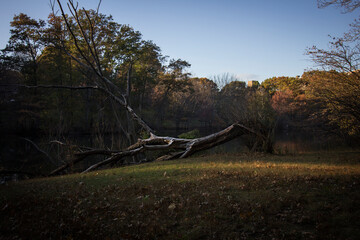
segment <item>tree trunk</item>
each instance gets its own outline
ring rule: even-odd
[[[264,139],[264,136],[245,126],[237,123],[238,124],[233,124],[226,128],[216,133],[207,136],[194,139],[187,139],[157,136],[153,134],[147,139],[140,139],[134,144],[122,151],[89,150],[84,152],[76,153],[73,161],[62,166],[50,173],[50,175],[55,175],[89,156],[97,154],[110,156],[108,158],[89,167],[83,172],[87,172],[108,164],[123,161],[123,158],[129,156],[135,156],[140,153],[148,151],[161,151],[165,153],[156,160],[168,160],[188,157],[197,152],[205,150],[227,142],[244,134],[253,134]]]

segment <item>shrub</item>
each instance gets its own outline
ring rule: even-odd
[[[179,138],[190,139],[194,139],[200,137],[200,133],[198,129],[194,129],[194,130],[178,135]]]

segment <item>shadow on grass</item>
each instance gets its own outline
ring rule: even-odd
[[[254,154],[236,154],[203,156],[177,161],[146,163],[142,165],[111,169],[85,174],[78,174],[49,178],[31,180],[0,187],[0,209],[1,213],[0,230],[4,239],[24,238],[41,239],[172,239],[354,239],[360,239],[359,200],[360,168],[358,151],[344,153],[312,153],[303,155],[289,156]]]

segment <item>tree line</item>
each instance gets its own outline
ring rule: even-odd
[[[250,87],[244,82],[232,79],[229,75],[217,76],[212,79],[192,77],[187,70],[191,65],[183,59],[171,59],[161,53],[161,48],[151,41],[144,40],[140,32],[127,25],[116,23],[112,17],[99,13],[99,9],[93,10],[80,9],[73,1],[68,1],[68,13],[63,9],[61,2],[57,1],[61,14],[51,13],[46,21],[34,19],[22,13],[15,15],[11,24],[11,35],[6,48],[2,50],[0,61],[1,103],[1,129],[3,136],[14,135],[27,138],[46,137],[49,141],[56,139],[67,149],[58,154],[58,159],[64,159],[70,152],[79,151],[79,146],[74,151],[70,136],[89,135],[91,149],[115,149],[133,151],[139,139],[157,139],[153,141],[144,142],[141,151],[129,154],[134,162],[139,162],[144,150],[159,143],[169,145],[179,141],[152,137],[171,129],[178,133],[201,128],[207,132],[191,131],[186,137],[199,139],[205,134],[222,129],[232,124],[241,124],[243,141],[250,151],[274,152],[274,139],[277,131],[291,129],[295,131],[312,131],[325,137],[336,136],[351,145],[358,142],[360,127],[360,114],[358,56],[358,22],[354,23],[350,32],[341,38],[332,39],[330,51],[312,47],[306,51],[323,69],[305,72],[299,77],[273,77]],[[184,156],[190,152],[189,142],[180,142],[185,149],[176,156]],[[215,146],[224,140],[212,140]],[[196,150],[212,144],[205,143]],[[2,152],[3,160],[8,156]],[[232,133],[226,139],[235,137]],[[83,148],[81,152],[88,152]]]

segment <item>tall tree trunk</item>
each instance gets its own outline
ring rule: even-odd
[[[132,67],[132,63],[130,62],[127,74],[127,85],[126,96],[127,104],[130,105],[131,105],[130,102],[131,95],[130,97],[131,91],[131,81]]]
[[[127,131],[129,142],[130,140],[129,145],[135,143],[136,139],[136,135],[134,123],[132,118],[128,111],[127,113],[126,111],[127,121],[127,127],[128,127]],[[131,80],[132,72],[132,62],[130,62],[129,67],[127,74],[127,86],[126,97],[127,105],[130,106],[131,100],[131,94],[132,78]],[[136,155],[132,155],[132,158],[134,162],[137,162],[137,157]]]

